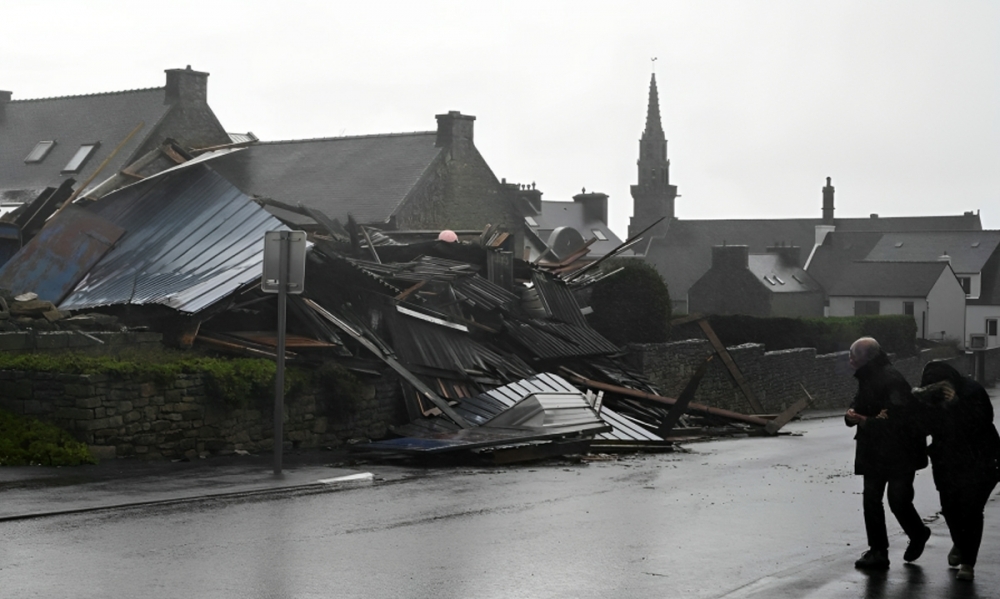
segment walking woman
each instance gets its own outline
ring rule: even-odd
[[[999,478],[1000,437],[993,423],[994,413],[990,398],[983,387],[945,362],[934,361],[927,364],[922,373],[921,388],[914,389],[914,395],[928,407],[928,429],[933,439],[928,451],[932,464],[934,481],[939,492],[942,511],[950,531],[954,546],[948,556],[949,565],[959,567],[958,580],[972,580],[983,533],[985,505]]]

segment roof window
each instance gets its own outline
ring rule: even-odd
[[[980,241],[976,241],[971,244],[972,249],[973,248],[978,248],[980,245]]]
[[[46,141],[39,141],[36,145],[23,161],[26,163],[39,163],[43,161],[56,142],[53,140],[48,140]]]
[[[607,241],[608,239],[606,235],[601,230],[597,229],[592,229],[593,234],[598,240],[603,241]]]
[[[94,153],[99,146],[99,142],[81,145],[74,155],[63,169],[61,173],[78,173]]]
[[[538,225],[534,218],[530,216],[525,216],[525,221],[528,225],[533,227],[537,227]]]
[[[896,242],[895,245],[896,248],[899,248],[903,246],[903,242],[901,240],[900,242]]]
[[[776,275],[772,275],[773,277],[779,284],[784,285],[785,285],[785,281]]]

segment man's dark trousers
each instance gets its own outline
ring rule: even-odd
[[[909,538],[918,538],[925,526],[913,505],[915,472],[900,474],[870,473],[864,475],[863,508],[869,547],[875,550],[887,551],[889,546],[883,502],[883,495],[886,495],[890,509]]]

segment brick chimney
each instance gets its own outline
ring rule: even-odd
[[[165,69],[166,76],[165,103],[170,104],[178,103],[192,105],[207,104],[207,79],[210,73],[195,71],[189,65],[184,69]]]
[[[0,123],[4,122],[6,115],[6,105],[11,101],[12,95],[12,91],[6,91],[0,90]]]
[[[822,190],[823,194],[822,217],[822,221],[824,225],[832,225],[834,222],[834,193],[835,189],[831,184],[831,177],[826,177],[826,185]]]
[[[583,205],[584,215],[587,220],[597,220],[606,225],[608,217],[608,195],[603,193],[595,192],[586,193],[585,191],[572,197],[575,202]]]
[[[446,114],[436,115],[438,126],[437,130],[436,147],[443,147],[449,145],[465,142],[472,143],[473,139],[474,122],[476,117],[468,115],[463,115],[458,111],[450,111]]]
[[[748,264],[749,248],[745,245],[732,245],[734,246],[723,245],[712,247],[712,270],[737,270],[748,269]]]

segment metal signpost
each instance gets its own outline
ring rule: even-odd
[[[306,237],[305,231],[267,231],[264,240],[264,258],[261,289],[264,293],[278,293],[278,311],[274,416],[274,472],[277,476],[282,472],[284,376],[287,294],[301,294],[304,288]]]

